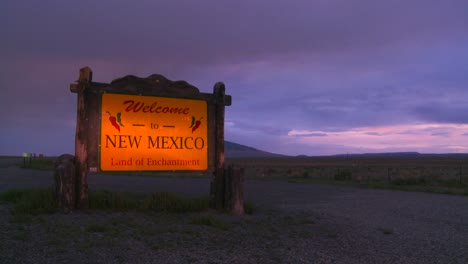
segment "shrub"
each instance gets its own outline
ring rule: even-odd
[[[29,161],[27,161],[20,166],[22,168],[32,169],[39,170],[53,170],[54,166],[54,160],[49,158],[48,159],[36,158]]]
[[[416,177],[414,178],[397,178],[392,181],[392,184],[399,185],[426,185],[427,182],[425,178],[423,177]]]
[[[0,194],[0,200],[6,202],[15,203],[23,197],[25,192],[24,190],[12,189],[9,190]]]
[[[334,180],[341,181],[348,181],[352,179],[352,172],[348,170],[340,170],[336,172],[334,176]]]
[[[150,210],[160,212],[184,213],[189,212],[199,212],[208,208],[209,203],[208,199],[204,198],[186,198],[180,197],[175,194],[167,192],[163,192],[159,193],[154,193],[146,197],[143,202],[143,210]]]

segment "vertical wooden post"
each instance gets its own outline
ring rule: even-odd
[[[215,209],[220,210],[224,209],[225,182],[224,167],[224,128],[225,106],[225,85],[221,82],[217,82],[214,87],[214,95],[216,99],[215,124],[216,124],[215,133],[215,167],[214,176],[212,180],[210,194],[211,201],[210,202],[211,207]]]
[[[88,67],[80,68],[80,75],[78,81],[78,85],[72,85],[71,90],[78,93],[77,108],[77,122],[76,126],[75,149],[76,186],[76,207],[79,209],[84,209],[88,208],[89,202],[88,196],[89,194],[87,181],[88,165],[87,158],[88,160],[87,139],[88,135],[87,126],[86,99],[85,90],[89,87],[92,80],[92,70]],[[76,88],[76,91],[72,90]]]
[[[240,216],[244,214],[243,189],[244,169],[238,166],[233,165],[229,165],[226,172],[225,177],[225,207],[229,213],[235,215]]]
[[[74,156],[67,154],[63,154],[57,158],[54,164],[54,196],[57,202],[59,209],[63,212],[68,213],[72,212],[75,208],[76,204],[76,175],[75,160]]]

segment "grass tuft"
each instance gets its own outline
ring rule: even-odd
[[[90,233],[104,233],[111,236],[114,236],[118,235],[119,231],[113,226],[106,223],[94,223],[89,225],[88,225],[85,230]]]
[[[53,196],[53,191],[49,188],[39,188],[35,189],[20,190],[13,189],[3,193],[0,196],[0,198],[2,201],[14,203],[15,205],[11,213],[15,215],[22,214],[28,214],[32,215],[45,214],[43,213],[50,214],[57,212],[57,203]]]
[[[392,181],[392,184],[397,185],[426,185],[427,183],[426,179],[423,177],[417,177],[415,178],[397,178]]]
[[[224,231],[229,229],[230,227],[230,225],[222,220],[212,215],[207,215],[205,216],[198,216],[192,219],[191,224],[197,225],[201,225],[210,226]]]
[[[188,198],[179,196],[173,193],[164,192],[142,195],[138,195],[122,192],[99,191],[89,193],[89,209],[121,211],[127,211],[136,210],[144,212],[157,212],[180,213],[200,212],[209,208],[209,202],[207,198]],[[21,190],[13,189],[0,194],[0,201],[12,203],[15,205],[12,210],[12,214],[33,215],[48,213],[54,213],[58,211],[58,206],[53,193],[52,189],[48,188],[42,189],[31,189]]]
[[[352,180],[352,172],[348,170],[340,170],[336,172],[334,176],[334,180],[339,181],[348,181]]]
[[[244,202],[244,212],[249,215],[255,214],[254,213],[256,210],[255,205],[251,202],[248,201]]]
[[[378,232],[379,231],[383,233],[381,234],[388,235],[394,234],[394,230],[391,228],[377,228]]]
[[[204,210],[208,208],[209,204],[208,199],[204,198],[184,198],[172,193],[166,192],[159,193],[154,193],[148,196],[146,196],[142,204],[142,211],[148,211],[165,212],[176,213],[199,212]]]
[[[54,159],[48,158],[34,158],[31,160],[26,160],[20,167],[22,168],[38,170],[53,170],[54,168]]]
[[[6,202],[12,203],[16,203],[19,200],[24,196],[25,190],[11,189],[5,192],[1,193],[0,194],[0,200]]]
[[[94,192],[90,192],[89,197],[89,209],[99,209],[121,211],[125,211],[133,209],[137,209],[138,203],[136,199],[129,194],[124,192],[99,191]]]
[[[86,229],[87,232],[96,233],[102,233],[107,232],[109,228],[108,229],[107,225],[101,224],[91,224],[87,226]]]

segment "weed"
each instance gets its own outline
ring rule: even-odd
[[[32,222],[32,217],[30,215],[20,214],[14,214],[10,217],[9,221],[10,223],[15,224],[27,224]]]
[[[199,212],[204,210],[208,208],[208,199],[204,198],[184,198],[180,197],[175,194],[166,192],[159,193],[154,193],[146,197],[145,198],[142,204],[142,210],[145,211],[168,212],[176,213]]]
[[[391,183],[395,185],[426,185],[426,179],[423,177],[418,177],[414,178],[398,178],[394,179]]]
[[[376,229],[386,235],[394,234],[394,230],[391,228],[378,228]]]
[[[126,263],[125,259],[126,258],[122,256],[118,256],[118,255],[114,257],[114,259],[116,262],[117,263]]]
[[[302,231],[297,231],[293,233],[292,234],[296,237],[305,239],[309,239],[317,235],[314,232],[310,230],[300,230]]]
[[[89,209],[96,209],[122,211],[139,210],[147,213],[152,212],[185,213],[203,211],[209,207],[209,203],[208,198],[185,198],[172,193],[164,192],[145,195],[134,195],[123,192],[98,191],[89,193]],[[13,189],[0,194],[0,201],[8,202],[14,204],[12,211],[12,215],[35,215],[47,213],[54,213],[58,211],[57,203],[54,197],[52,189],[35,189],[19,190]],[[19,218],[12,221],[21,221],[20,217],[16,217]],[[114,219],[113,224],[119,223]],[[253,211],[253,206],[249,208]]]
[[[89,238],[84,241],[80,242],[78,246],[82,249],[88,249],[100,247],[101,248],[109,248],[113,246],[114,246],[115,242],[110,238],[108,237],[103,237],[105,238],[94,239],[96,238],[91,239]]]
[[[198,216],[192,219],[191,224],[198,225],[202,225],[209,226],[222,230],[228,230],[230,227],[231,226],[227,223],[216,217],[212,215],[208,215],[204,216]]]
[[[126,211],[130,209],[136,209],[137,205],[136,201],[127,193],[122,192],[98,191],[89,193],[89,205],[90,209],[103,209],[119,211]]]
[[[255,214],[254,213],[256,210],[255,205],[251,202],[248,201],[244,202],[244,212],[249,215]]]
[[[460,180],[451,179],[443,180],[439,179],[436,183],[438,185],[447,187],[452,188],[466,188],[467,186],[467,184],[459,181]]]
[[[282,220],[283,223],[289,226],[298,225],[307,225],[316,223],[312,220],[301,216],[284,216]]]
[[[123,224],[124,222],[121,218],[113,217],[112,217],[110,221],[110,223],[112,226],[116,226],[120,224]]]
[[[151,246],[151,249],[155,251],[163,249],[168,249],[177,247],[177,245],[172,242],[161,242],[157,244],[153,244],[155,245]]]
[[[274,168],[269,168],[267,172],[270,174],[273,174],[277,172],[278,171]]]
[[[335,173],[334,178],[334,180],[339,181],[348,181],[352,179],[352,172],[348,170],[339,170]]]
[[[50,159],[37,158],[39,159],[33,159],[29,161],[24,162],[22,166],[21,164],[21,168],[33,169],[38,170],[53,170],[54,166],[54,160],[49,158]]]
[[[145,226],[137,225],[139,226],[134,226],[134,230],[133,233],[134,237],[150,237],[155,236],[162,233],[163,231],[158,230]]]
[[[3,201],[13,203],[15,203],[23,197],[25,192],[24,190],[12,189],[9,190],[0,194],[0,200]]]
[[[186,229],[181,231],[183,232],[181,233],[188,235],[190,235],[194,237],[199,237],[200,235],[200,233],[194,230],[190,229]]]
[[[30,239],[30,235],[28,231],[26,230],[20,230],[15,234],[13,235],[13,239],[21,241],[26,241]]]
[[[35,215],[46,213],[50,213],[49,214],[57,212],[57,204],[53,196],[52,190],[48,188],[39,188],[35,189],[21,190],[13,189],[5,192],[0,195],[0,199],[4,201],[10,202],[15,204],[12,210],[12,215],[22,215],[26,214]]]
[[[107,235],[112,236],[116,236],[120,235],[121,231],[121,230],[113,220],[112,218],[111,220],[105,223],[95,223],[91,224],[86,227],[85,231],[92,233],[104,233]]]
[[[109,227],[108,229],[107,225],[101,224],[91,224],[87,226],[85,230],[88,232],[95,233],[102,233],[107,232],[109,231]]]

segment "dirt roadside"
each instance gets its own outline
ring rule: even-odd
[[[216,215],[231,226],[228,230],[191,224],[195,215],[143,215],[132,213],[113,213],[99,212],[41,216],[24,226],[10,221],[8,205],[1,205],[0,228],[0,263],[46,263],[67,261],[71,263],[392,263],[468,263],[468,197],[383,190],[373,190],[311,184],[290,183],[283,181],[245,181],[245,197],[259,207],[256,214],[241,219]],[[183,195],[203,196],[208,194],[210,180],[202,178],[160,178],[104,174],[89,176],[90,189],[102,189],[137,192],[173,191]],[[51,172],[24,170],[10,166],[0,167],[0,191],[12,188],[44,187],[52,184]],[[86,231],[93,223],[112,227],[104,232],[92,232]],[[78,237],[71,238],[63,234],[70,231]]]

